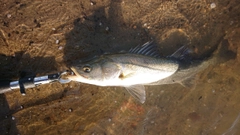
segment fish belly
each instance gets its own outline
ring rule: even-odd
[[[116,81],[121,86],[127,86],[141,84],[146,84],[150,83],[155,82],[168,77],[175,73],[178,69],[179,64],[175,62],[170,60],[165,60],[156,58],[139,56],[134,55],[130,56],[128,54],[128,57],[122,57],[121,62],[118,63],[121,68],[122,73]],[[112,84],[114,84],[113,81]]]

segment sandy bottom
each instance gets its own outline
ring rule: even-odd
[[[27,90],[27,96],[21,96],[18,90],[0,95],[0,134],[41,135],[45,134],[52,135],[60,134],[69,135],[75,134],[94,135],[152,135],[161,134],[165,135],[184,134],[210,135],[229,134],[240,134],[240,126],[239,122],[240,116],[240,85],[239,80],[240,68],[240,22],[240,5],[238,0],[203,0],[199,1],[193,0],[161,0],[157,2],[153,0],[136,0],[130,1],[118,0],[112,1],[108,0],[70,1],[66,2],[61,0],[52,1],[46,0],[0,0],[0,79],[8,79],[15,80],[21,77],[35,75],[39,76],[66,70],[69,66],[76,64],[79,60],[106,52],[114,53],[120,50],[125,50],[153,39],[158,45],[162,56],[166,56],[172,53],[183,44],[195,48],[196,57],[204,57],[208,55],[211,49],[223,42],[229,45],[228,49],[238,54],[235,58],[220,64],[212,65],[197,74],[196,89],[189,89],[177,84],[172,85],[150,86],[146,87],[147,91],[147,100],[143,105],[134,99],[122,88],[116,87],[100,87],[74,82],[66,84],[54,83]]]

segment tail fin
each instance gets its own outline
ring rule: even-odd
[[[212,53],[208,54],[211,56],[207,56],[204,58],[200,59],[202,62],[202,66],[211,64],[212,65],[223,63],[229,60],[237,58],[236,57],[236,53],[230,50],[229,49],[229,45],[228,40],[224,40],[226,39],[223,40],[215,47],[214,48],[212,51]],[[208,63],[208,64],[204,64],[204,63]]]
[[[236,53],[230,50],[229,49],[229,44],[227,40],[222,40],[219,44],[216,49],[212,54],[209,58],[208,56],[205,60],[202,60],[201,65],[203,68],[208,66],[209,65],[213,65],[223,63],[229,60],[237,58],[236,57]]]
[[[218,63],[222,63],[227,61],[231,59],[235,59],[237,55],[235,54],[237,53],[230,50],[229,49],[229,44],[228,40],[223,40],[218,47],[217,51],[214,52],[214,57],[216,57],[217,64]]]

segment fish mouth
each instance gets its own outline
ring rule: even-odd
[[[78,75],[84,78],[88,79],[88,77],[80,74]]]
[[[77,72],[77,69],[73,67],[70,67],[70,69],[74,72],[75,76],[82,77],[88,79],[88,77],[81,74]]]

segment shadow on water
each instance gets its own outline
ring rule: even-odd
[[[17,79],[25,77],[34,76],[37,74],[46,74],[50,72],[56,71],[55,64],[55,58],[53,57],[45,57],[47,58],[37,57],[31,58],[28,54],[24,54],[24,52],[18,52],[17,54],[16,52],[14,57],[10,56],[7,56],[3,54],[0,54],[0,81],[9,80],[17,80]],[[18,130],[16,126],[16,122],[14,117],[12,115],[17,112],[20,108],[10,108],[7,101],[6,97],[4,94],[0,94],[0,133],[3,134],[18,134]],[[35,61],[39,61],[39,63],[33,62]],[[52,64],[47,64],[50,63]],[[48,66],[51,65],[53,66]]]
[[[24,54],[24,52],[18,52],[13,56],[7,56],[3,54],[0,54],[0,80],[1,82],[7,80],[16,80],[20,78],[32,76],[34,76],[37,74],[46,74],[51,72],[56,71],[55,64],[55,58],[53,57],[44,57],[46,58],[40,57],[32,57],[31,58],[29,54]],[[7,101],[6,97],[4,94],[0,94],[0,133],[3,134],[18,134],[18,130],[16,126],[16,122],[14,117],[12,115],[17,112],[20,108],[10,108]],[[0,44],[0,48],[4,48],[7,47],[3,44]],[[39,62],[34,62],[37,61]],[[20,90],[15,90],[18,91]],[[20,91],[19,94],[20,96]]]
[[[16,126],[16,122],[14,121],[14,117],[12,117],[10,107],[9,109],[8,103],[5,96],[6,95],[0,94],[0,130],[1,134],[17,134],[18,132],[18,130]]]
[[[139,22],[141,21],[131,23],[124,19],[121,4],[121,0],[113,1],[105,7],[100,7],[94,10],[92,14],[88,15],[84,11],[84,6],[80,17],[74,20],[74,27],[70,32],[65,35],[66,39],[66,44],[64,48],[64,61],[68,67],[76,65],[81,60],[86,58],[86,59],[106,53],[116,53],[123,50],[128,50],[133,47],[144,43],[151,40],[156,41],[155,39],[160,40],[158,35],[154,35],[150,34],[148,28],[144,27],[144,22]],[[167,26],[162,29],[168,29],[165,36],[160,43],[156,43],[162,51],[160,55],[167,56],[174,52],[179,48],[184,45],[190,45],[191,41],[189,40],[190,35],[187,35],[180,30],[176,29],[172,29],[172,26],[165,25]],[[178,25],[178,20],[172,22],[173,24]],[[218,41],[214,46],[219,43]],[[160,2],[156,4],[161,4]],[[193,47],[197,46],[192,45]]]
[[[67,66],[71,66],[78,62],[79,59],[92,57],[96,55],[100,55],[104,52],[113,53],[119,52],[119,50],[128,49],[139,44],[142,44],[147,41],[152,40],[152,38],[140,24],[135,24],[131,26],[123,21],[122,11],[120,3],[121,1],[111,2],[110,6],[106,14],[107,7],[101,7],[95,10],[94,13],[89,16],[83,12],[81,17],[74,20],[74,28],[70,32],[66,34],[66,38],[67,42],[64,51],[64,59],[67,65]]]

